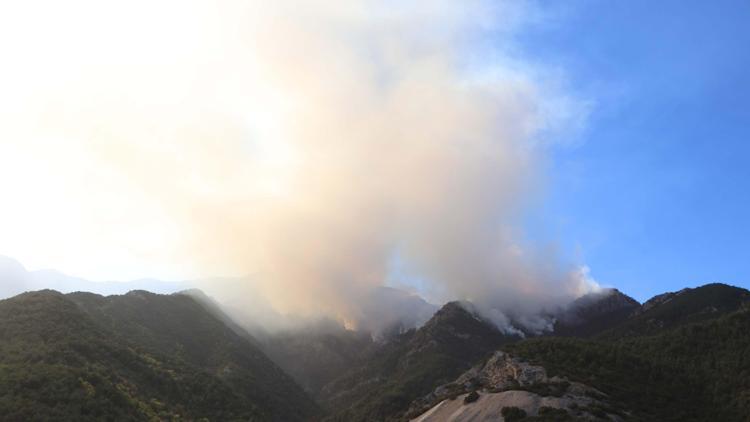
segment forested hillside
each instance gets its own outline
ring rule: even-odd
[[[393,338],[390,342],[372,351],[368,360],[362,365],[327,385],[323,392],[323,404],[331,412],[327,419],[334,421],[377,421],[398,420],[404,417],[412,401],[432,391],[436,386],[450,381],[503,344],[515,339],[503,334],[490,324],[479,319],[455,301],[445,305],[422,327]]]
[[[56,420],[308,420],[318,415],[318,408],[297,385],[247,340],[237,335],[186,295],[156,295],[145,292],[133,292],[127,295],[106,297],[89,294],[63,295],[53,291],[39,291],[0,301],[0,413],[7,421]]]
[[[533,413],[522,416],[521,410],[507,410],[520,421],[571,420],[581,416],[643,421],[747,421],[750,414],[750,292],[718,283],[660,295],[641,305],[616,290],[580,299],[567,307],[554,333],[529,339],[505,335],[472,311],[471,304],[447,303],[422,327],[375,341],[363,332],[348,331],[334,324],[296,334],[286,332],[258,341],[231,321],[216,304],[209,306],[187,294],[158,295],[143,291],[108,297],[87,293],[62,294],[50,290],[27,293],[0,302],[0,419],[11,421],[46,420],[123,420],[388,421],[402,421],[455,396],[474,397],[442,409],[470,409],[465,415],[479,415],[511,397],[544,400],[550,403],[578,403],[578,408],[526,406]],[[261,346],[288,369],[318,403],[266,356]],[[532,373],[543,374],[542,382],[523,383]],[[488,365],[488,357],[495,356],[497,362]]]
[[[750,309],[747,305],[748,294],[746,290],[724,285],[714,284],[681,292],[650,306],[618,326],[594,339],[556,338],[536,338],[505,346],[505,350],[543,366],[551,373],[589,384],[609,394],[620,406],[631,410],[637,420],[656,421],[747,421],[750,416]]]

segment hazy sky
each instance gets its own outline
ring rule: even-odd
[[[371,287],[387,280],[440,294],[483,295],[481,287],[498,274],[511,274],[495,287],[528,285],[533,292],[563,282],[584,264],[600,283],[616,286],[642,300],[656,293],[714,281],[749,286],[750,175],[748,167],[750,31],[750,4],[741,1],[671,2],[577,0],[566,2],[456,2],[280,1],[276,7],[242,1],[31,1],[0,5],[0,194],[0,251],[32,269],[51,268],[97,280],[149,277],[178,279],[259,272],[317,287],[318,279],[337,280],[316,291],[333,304],[362,294],[358,289],[341,293],[354,277]],[[288,292],[290,283],[274,281],[274,286]],[[347,265],[336,264],[345,250]]]

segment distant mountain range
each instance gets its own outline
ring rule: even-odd
[[[11,297],[24,292],[46,289],[50,289],[66,293],[80,291],[92,292],[105,295],[111,295],[124,294],[133,290],[147,290],[156,293],[173,293],[194,287],[192,283],[181,281],[175,282],[152,279],[143,279],[128,281],[114,281],[96,282],[77,277],[67,275],[58,271],[49,269],[45,270],[29,271],[19,262],[12,258],[0,255],[0,299]]]
[[[252,277],[218,277],[179,281],[166,281],[148,278],[126,281],[93,281],[68,275],[55,270],[41,270],[29,271],[15,259],[0,255],[0,299],[8,298],[25,292],[47,289],[68,293],[83,291],[104,295],[122,295],[134,290],[143,290],[161,294],[166,294],[194,290],[201,286],[252,286]],[[352,322],[357,324],[358,330],[371,333],[376,338],[383,337],[422,325],[434,314],[438,306],[427,302],[419,296],[397,288],[381,286],[373,289],[360,300],[359,318]],[[222,295],[222,310],[256,337],[266,337],[266,330],[283,331],[309,326],[310,322],[304,317],[279,314],[261,294],[251,296],[228,289],[217,288]]]
[[[252,333],[225,313],[221,306],[198,290],[163,296],[139,290],[107,297],[89,293],[63,294],[49,290],[24,293],[0,302],[0,414],[3,420],[136,420],[403,421],[475,420],[538,421],[599,420],[619,421],[747,421],[750,414],[750,291],[720,283],[662,294],[642,304],[611,288],[578,299],[554,312],[554,332],[536,336],[507,335],[479,316],[470,303],[452,302],[435,311],[430,304],[396,290],[381,292],[383,304],[394,302],[414,309],[415,318],[429,319],[417,328],[422,321],[378,325],[390,329],[352,331],[333,321],[322,320],[284,330]]]

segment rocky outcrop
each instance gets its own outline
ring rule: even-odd
[[[483,366],[474,367],[460,376],[455,382],[442,387],[436,391],[456,385],[460,386],[467,390],[483,389],[500,391],[520,387],[527,387],[547,381],[546,371],[542,367],[531,365],[518,359],[512,358],[509,354],[497,350]]]
[[[503,421],[502,410],[508,407],[515,407],[521,409],[529,416],[535,416],[552,413],[548,409],[562,410],[565,414],[556,413],[557,418],[550,420],[563,421],[586,420],[598,420],[592,416],[583,416],[583,412],[577,415],[572,415],[568,409],[576,406],[576,402],[566,397],[544,397],[534,393],[520,390],[513,390],[498,393],[483,394],[474,402],[470,404],[464,404],[462,399],[465,395],[460,396],[454,400],[445,400],[413,420],[415,422],[441,422],[450,421],[454,422],[467,421]]]
[[[413,402],[407,417],[419,422],[442,421],[490,421],[503,420],[501,414],[503,407],[518,407],[532,417],[551,410],[578,420],[622,420],[622,413],[610,407],[605,394],[589,386],[559,377],[548,377],[546,370],[540,366],[530,364],[501,351],[497,351],[482,365],[477,366],[464,373],[453,382],[439,387],[427,396]],[[472,403],[464,403],[467,395],[476,392],[480,395]]]

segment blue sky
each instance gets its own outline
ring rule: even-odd
[[[546,64],[562,68],[573,91],[593,101],[592,113],[576,145],[555,147],[549,161],[547,195],[542,211],[532,219],[537,225],[541,221],[560,240],[562,250],[574,251],[575,258],[589,265],[593,276],[602,284],[613,285],[642,301],[661,292],[718,281],[750,288],[750,102],[750,1],[609,1],[585,0],[558,3],[560,9],[546,9],[550,22],[528,28],[518,39],[529,55]]]

